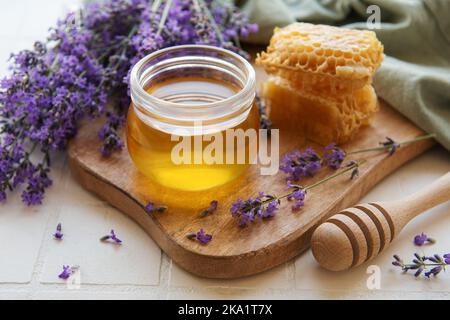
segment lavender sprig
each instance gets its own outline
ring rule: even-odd
[[[413,143],[427,139],[434,138],[435,134],[432,134],[399,143],[388,137],[387,136],[386,141],[380,143],[381,146],[373,148],[347,152],[334,143],[329,145],[324,148],[324,152],[321,158],[314,149],[308,148],[302,152],[298,150],[286,154],[283,158],[280,166],[280,170],[288,175],[287,179],[289,183],[298,181],[305,177],[313,177],[324,165],[334,170],[338,170],[341,167],[348,155],[380,150],[388,150],[391,157],[402,145]],[[352,177],[354,178],[358,175],[358,171],[354,170]]]
[[[391,155],[392,155],[402,146],[414,143],[425,140],[436,138],[436,134],[427,134],[429,135],[420,136],[413,139],[408,140],[401,142],[397,142],[394,140],[388,137],[386,137],[386,141],[382,142],[380,142],[380,146],[378,147],[371,148],[353,151],[347,153],[347,155],[351,155],[361,153],[377,151],[388,151],[390,156]]]
[[[442,257],[437,254],[429,257],[425,256],[421,256],[415,252],[414,257],[411,263],[405,264],[401,258],[397,255],[394,255],[394,260],[391,265],[401,268],[404,273],[406,273],[411,270],[414,271],[414,276],[418,277],[423,274],[425,277],[429,278],[433,275],[435,277],[443,271],[445,271],[447,266],[450,265],[450,254],[446,254]]]
[[[127,96],[129,71],[136,62],[146,55],[162,48],[185,44],[206,44],[225,47],[246,56],[238,44],[237,37],[244,37],[257,30],[236,7],[209,0],[195,1],[201,10],[195,10],[193,0],[157,1],[139,0],[105,0],[91,2],[79,12],[69,14],[52,29],[46,42],[36,42],[32,50],[24,50],[11,57],[10,75],[0,81],[0,202],[7,200],[7,192],[23,187],[22,200],[28,205],[37,205],[42,203],[45,191],[52,183],[50,178],[51,158],[55,152],[65,150],[69,142],[77,133],[81,120],[105,116],[106,120],[98,135],[102,142],[101,152],[105,157],[124,147],[119,135],[130,100]],[[116,102],[108,104],[108,100]]]
[[[313,184],[305,187],[293,184],[289,184],[289,192],[279,196],[261,193],[255,198],[251,198],[245,201],[239,198],[232,206],[230,210],[231,216],[238,221],[239,226],[243,227],[247,226],[249,222],[254,222],[258,218],[265,219],[274,217],[283,199],[294,202],[292,208],[294,211],[299,209],[304,206],[304,201],[308,191],[317,187],[348,172],[352,172],[352,179],[355,175],[355,173],[365,161],[351,163],[345,168],[336,173]]]

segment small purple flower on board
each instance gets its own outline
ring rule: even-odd
[[[57,226],[55,234],[53,235],[56,240],[61,240],[63,239],[62,226],[60,222]]]
[[[218,202],[217,200],[213,200],[210,204],[210,205],[207,209],[203,210],[200,214],[201,217],[205,217],[210,215],[214,213],[217,210],[218,206]]]
[[[388,148],[389,152],[390,157],[391,156],[400,148],[400,144],[396,142],[392,139],[388,137],[386,137],[386,141],[382,142],[380,142],[380,146],[381,145]]]
[[[69,279],[71,275],[75,273],[78,268],[78,267],[63,266],[63,271],[57,276],[61,279],[65,280]]]
[[[323,157],[323,164],[334,170],[336,170],[340,168],[342,164],[345,159],[346,155],[345,151],[340,148],[334,143],[325,147],[325,151]]]
[[[425,244],[434,244],[436,241],[433,239],[428,237],[426,234],[422,233],[420,235],[416,235],[414,238],[414,244],[417,246],[422,246]]]
[[[148,214],[159,213],[163,213],[167,211],[169,209],[165,206],[156,206],[154,203],[150,202],[145,206],[145,210]]]
[[[110,234],[105,236],[100,239],[100,241],[105,242],[109,240],[112,240],[113,243],[120,245],[122,244],[122,240],[119,239],[116,235],[114,230],[111,230]]]
[[[193,241],[196,240],[203,245],[207,245],[212,239],[213,238],[212,235],[208,234],[205,233],[203,229],[202,228],[199,232],[195,233],[188,234],[187,237],[188,239]]]

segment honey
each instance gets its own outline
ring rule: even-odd
[[[221,186],[235,179],[247,170],[251,161],[249,144],[230,143],[227,132],[240,129],[244,131],[259,128],[258,110],[254,105],[254,85],[250,82],[250,87],[241,66],[235,65],[242,60],[236,56],[221,49],[197,46],[168,49],[169,57],[156,59],[155,77],[150,77],[140,83],[138,92],[133,96],[133,81],[132,85],[132,101],[127,120],[127,147],[134,164],[141,173],[164,187],[186,191],[199,191]],[[246,162],[226,161],[230,153],[236,161],[239,155],[244,155]],[[145,67],[141,77],[152,73],[146,70],[152,63],[142,62],[141,69]],[[224,61],[222,57],[217,57],[218,52],[222,54],[229,54],[233,60]],[[178,152],[177,146],[183,144],[191,147]],[[248,69],[251,81],[253,75],[251,67],[244,63],[244,67]],[[210,57],[204,51],[212,50],[214,54]],[[175,62],[182,65],[176,66],[177,72],[173,72]],[[197,53],[207,60],[200,64],[201,59]],[[221,71],[221,63],[228,69]],[[181,50],[173,56],[172,50]],[[184,161],[180,161],[175,158],[179,155]],[[220,140],[222,144],[215,144]],[[216,148],[210,149],[213,144]],[[139,77],[135,74],[135,80]]]

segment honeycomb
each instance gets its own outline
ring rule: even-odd
[[[384,57],[383,46],[378,40],[374,32],[348,29],[322,25],[316,25],[305,23],[295,23],[283,28],[276,28],[267,51],[257,56],[256,63],[263,66],[269,74],[277,75],[290,81],[297,87],[312,92],[328,91],[349,92],[371,83],[372,77],[380,65]]]
[[[298,90],[288,81],[279,77],[271,76],[261,87],[261,97],[266,101],[270,118],[276,127],[290,127],[302,133],[304,137],[321,144],[328,144],[334,142],[339,144],[344,143],[353,138],[361,127],[370,124],[378,108],[378,101],[373,87],[368,85],[356,90],[352,94],[320,96]]]

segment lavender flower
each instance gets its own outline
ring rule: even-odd
[[[411,263],[405,264],[401,258],[397,255],[394,255],[394,260],[391,265],[401,268],[404,273],[406,273],[411,270],[414,271],[414,276],[418,277],[423,274],[425,277],[430,278],[431,276],[436,277],[440,273],[445,270],[446,266],[449,265],[450,260],[445,260],[447,255],[444,255],[444,258],[437,254],[433,256],[428,257],[424,256],[420,256],[419,254],[415,253],[414,258]]]
[[[212,239],[213,238],[212,235],[206,234],[202,228],[200,231],[196,233],[192,233],[187,235],[187,238],[191,240],[196,240],[203,245],[205,245],[209,243]]]
[[[149,214],[158,213],[162,213],[166,212],[168,208],[165,206],[156,206],[154,203],[150,202],[145,207],[145,211]]]
[[[245,201],[241,199],[239,199],[233,203],[230,209],[231,216],[238,221],[239,226],[243,227],[247,226],[249,222],[254,222],[257,217],[264,219],[274,217],[281,204],[281,200],[286,199],[289,201],[293,201],[296,203],[291,207],[294,211],[299,209],[304,206],[304,202],[307,191],[319,186],[329,181],[350,171],[352,171],[352,177],[355,177],[355,171],[364,161],[360,162],[355,162],[351,163],[344,169],[311,185],[304,187],[289,183],[289,192],[283,195],[279,196],[272,195],[261,192],[259,194],[256,198],[251,198]]]
[[[422,246],[426,243],[433,244],[435,243],[435,240],[431,238],[429,238],[426,234],[422,233],[420,235],[416,235],[414,238],[414,244],[417,246]]]
[[[100,241],[104,242],[112,239],[113,243],[120,245],[122,244],[122,240],[121,240],[118,238],[117,237],[114,231],[115,230],[111,230],[110,234],[105,236],[100,239]]]
[[[210,204],[210,206],[206,209],[202,211],[200,215],[201,217],[205,217],[210,215],[214,213],[217,210],[218,206],[218,202],[217,200],[213,200]]]
[[[65,280],[69,279],[71,275],[75,273],[78,268],[78,267],[63,266],[63,271],[57,276],[61,279]]]
[[[353,171],[352,171],[350,179],[353,180],[358,177],[359,177],[360,172],[359,170],[359,166],[357,162],[352,160],[353,161],[349,161],[349,163],[345,166],[348,167],[354,167]]]
[[[336,170],[340,168],[344,160],[345,160],[346,154],[344,150],[340,148],[334,143],[325,147],[325,152],[323,156],[323,164],[334,170]]]
[[[445,263],[448,265],[450,265],[450,253],[448,254],[446,254],[443,256],[445,260]]]
[[[259,194],[255,199],[251,198],[245,201],[239,199],[234,203],[232,205],[230,211],[233,217],[237,219],[240,226],[243,227],[247,226],[248,222],[254,222],[256,217],[263,219],[271,218],[271,217],[275,216],[276,212],[279,208],[280,202],[275,196],[263,193],[259,193]]]
[[[290,188],[292,188],[295,190],[287,197],[288,201],[294,201],[295,203],[292,207],[293,210],[296,211],[303,207],[305,205],[304,201],[306,197],[306,192],[304,188],[300,186],[294,185],[290,185]]]
[[[280,170],[288,175],[288,181],[298,181],[304,177],[310,177],[312,176],[321,169],[321,160],[317,153],[311,148],[307,148],[304,152],[300,152],[299,150],[295,150],[294,152],[286,154],[282,160]]]
[[[51,184],[50,174],[51,158],[55,152],[65,150],[69,142],[77,133],[81,120],[104,116],[107,122],[100,128],[99,137],[103,142],[100,152],[106,157],[123,148],[119,132],[130,102],[127,96],[129,70],[140,58],[159,49],[176,45],[200,43],[222,46],[239,53],[247,55],[239,46],[238,37],[245,37],[258,29],[253,25],[249,24],[247,18],[233,6],[209,0],[176,0],[163,2],[142,0],[105,0],[88,3],[80,13],[70,13],[52,29],[46,42],[36,42],[32,50],[25,50],[11,56],[11,76],[0,80],[0,198],[0,202],[7,200],[7,192],[23,187],[22,200],[28,205],[37,205],[43,202],[45,191]],[[31,157],[35,152],[43,155],[38,157]],[[114,103],[107,104],[109,96]]]
[[[383,147],[388,148],[389,152],[390,157],[391,156],[400,148],[400,144],[395,142],[394,140],[388,137],[386,137],[386,141],[380,143]]]
[[[62,230],[62,226],[60,222],[57,226],[56,231],[54,235],[54,238],[57,240],[62,240],[63,236]]]

